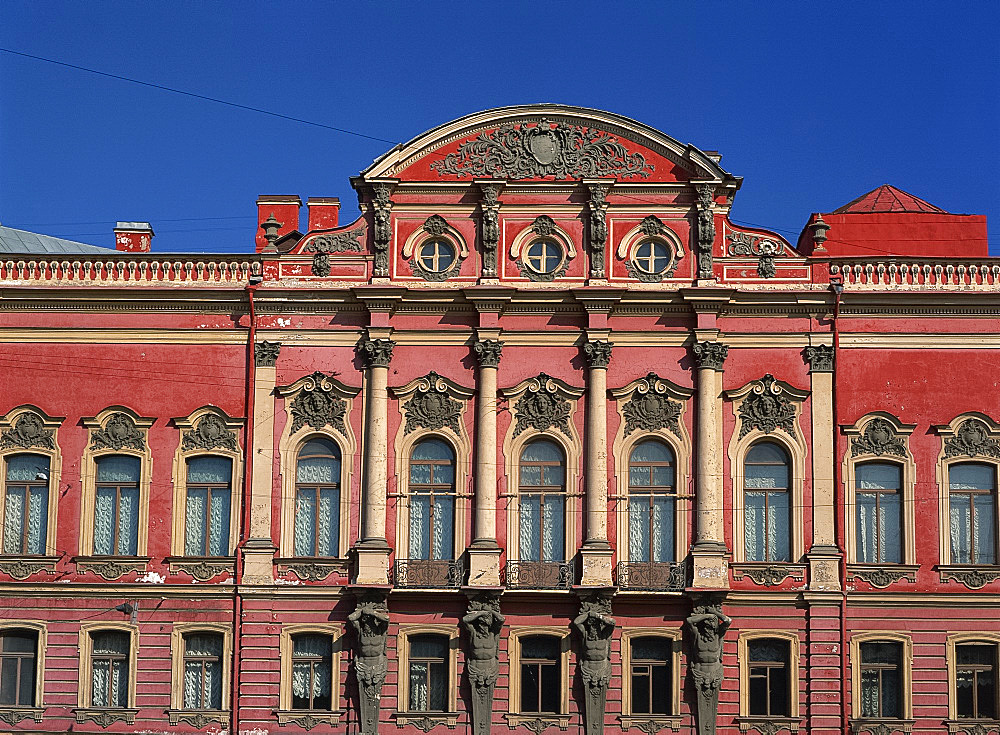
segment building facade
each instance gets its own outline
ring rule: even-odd
[[[997,475],[1000,464],[1000,261],[988,258],[985,217],[952,214],[886,185],[830,213],[812,214],[795,244],[774,232],[736,224],[728,215],[742,180],[720,168],[720,158],[619,115],[553,104],[488,110],[442,125],[385,154],[352,181],[363,215],[341,226],[338,200],[261,196],[255,252],[242,255],[168,255],[150,251],[151,228],[120,222],[114,252],[0,228],[0,458],[5,476],[0,563],[0,720],[15,732],[436,733],[843,733],[1000,732],[997,676],[1000,651]]]

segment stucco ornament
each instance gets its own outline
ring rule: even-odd
[[[520,397],[515,405],[516,423],[514,433],[515,438],[530,427],[542,432],[552,427],[556,427],[568,436],[570,432],[569,424],[570,404],[563,396],[559,395],[557,386],[551,378],[542,372],[537,378],[530,382],[524,394]]]
[[[585,735],[601,735],[604,731],[604,720],[607,690],[611,675],[610,642],[615,626],[615,621],[611,616],[611,596],[606,594],[601,594],[582,600],[580,614],[574,619],[573,624],[581,636],[581,648],[579,662],[579,670],[585,689]]]
[[[551,122],[543,117],[537,125],[519,124],[505,124],[496,130],[481,133],[473,140],[460,144],[457,151],[448,154],[443,161],[434,161],[430,167],[441,175],[518,179],[553,177],[557,179],[577,179],[597,177],[646,178],[656,168],[637,152],[629,152],[615,136],[587,127]]]
[[[315,237],[303,248],[303,252],[313,253],[312,271],[314,275],[324,277],[329,275],[331,271],[329,253],[356,252],[360,253],[362,249],[360,239],[365,231],[365,226],[363,225],[346,232],[325,234]]]
[[[504,343],[498,340],[485,339],[474,342],[473,349],[480,366],[485,367],[497,368],[500,362],[502,349]]]
[[[608,234],[607,225],[607,215],[608,205],[606,198],[611,186],[607,184],[590,184],[589,218],[590,222],[590,278],[603,278],[605,274],[605,248]]]
[[[727,237],[730,241],[729,250],[729,255],[739,257],[758,257],[758,276],[767,279],[774,277],[776,273],[774,258],[782,253],[782,247],[778,242],[764,236],[743,232],[734,232]]]
[[[695,357],[696,363],[698,368],[709,368],[718,371],[723,370],[723,366],[728,354],[728,346],[724,344],[716,342],[697,342],[692,347],[692,351]]]
[[[473,735],[490,735],[494,689],[499,671],[499,641],[505,619],[501,613],[498,595],[481,594],[471,598],[466,615],[462,619],[462,624],[468,635],[468,654],[466,658],[466,671],[472,692]]]
[[[392,185],[387,183],[375,183],[373,186],[375,195],[373,201],[374,238],[373,239],[374,256],[373,277],[389,277],[389,246],[392,238],[391,227],[391,215],[392,203],[391,199]]]
[[[867,582],[874,587],[880,589],[886,588],[892,584],[905,578],[915,581],[912,576],[912,572],[906,570],[900,571],[878,567],[867,569],[855,569],[850,572],[851,577]]]
[[[307,425],[319,430],[328,425],[345,434],[344,418],[346,413],[346,403],[332,392],[334,386],[323,372],[314,372],[305,382],[302,388],[291,402],[290,409],[292,416],[291,433],[295,432]]]
[[[262,341],[254,345],[255,359],[255,363],[256,367],[275,367],[280,352],[281,344],[277,342]]]
[[[784,394],[782,388],[771,374],[766,374],[752,389],[740,406],[739,415],[741,420],[740,439],[754,429],[769,434],[779,429],[794,437],[795,408]]]
[[[25,449],[32,448],[55,449],[54,430],[46,429],[42,417],[32,411],[25,411],[15,421],[13,427],[0,435],[0,449],[20,448]]]
[[[391,362],[393,350],[396,344],[393,340],[385,338],[378,339],[366,339],[361,341],[358,346],[358,352],[368,368],[375,367],[388,367]]]
[[[810,372],[834,372],[834,351],[832,346],[822,345],[817,345],[805,348],[804,355],[810,366]]]
[[[883,418],[874,418],[866,424],[862,436],[853,438],[851,442],[851,451],[852,457],[867,454],[878,456],[887,455],[906,457],[906,447],[903,439],[898,436],[896,430],[890,422]]]
[[[484,278],[497,278],[497,253],[500,235],[499,224],[499,205],[498,197],[501,190],[501,184],[479,184],[482,195],[481,206],[482,217],[481,226],[482,257],[483,259],[482,274]]]
[[[954,436],[949,438],[945,442],[945,457],[965,456],[974,457],[979,456],[1000,458],[1000,442],[996,439],[990,437],[990,430],[985,422],[976,418],[969,418],[962,422]]]
[[[622,409],[625,420],[624,436],[628,436],[634,431],[653,431],[665,428],[680,437],[679,418],[682,411],[682,404],[667,397],[667,384],[654,373],[649,373],[645,378],[639,381],[632,396]]]
[[[749,577],[755,584],[767,587],[777,586],[790,576],[795,576],[795,569],[777,565],[768,565],[764,566],[751,566],[741,567],[740,572],[740,578],[745,577]]]
[[[714,188],[711,184],[698,184],[697,189],[698,200],[697,207],[698,226],[697,233],[698,248],[697,263],[697,278],[702,279],[713,279],[713,250],[716,233],[713,208]]]
[[[52,571],[49,568],[50,562],[46,561],[34,561],[23,559],[16,559],[8,561],[0,561],[0,572],[22,581],[34,574],[43,571]]]
[[[348,616],[348,621],[355,634],[355,648],[354,665],[359,687],[361,718],[361,734],[366,735],[377,735],[378,729],[380,699],[388,668],[386,650],[387,634],[389,623],[388,610],[383,593],[368,592],[359,599],[356,609]]]
[[[667,266],[663,271],[651,272],[638,267],[632,258],[625,262],[626,270],[630,276],[642,282],[662,282],[663,279],[673,277],[683,253],[679,253],[663,236],[667,233],[668,229],[659,218],[654,215],[648,215],[640,224],[639,229],[647,237],[653,237],[666,246],[668,250],[670,259]]]
[[[947,580],[952,580],[961,584],[970,589],[980,589],[994,581],[1000,579],[1000,571],[977,569],[950,569],[941,571],[942,581]]]
[[[236,452],[238,448],[237,436],[235,432],[227,428],[226,424],[219,416],[209,413],[201,417],[193,429],[183,432],[181,446],[182,451],[199,450],[209,450],[220,448]]]
[[[460,433],[459,419],[462,411],[462,404],[449,396],[447,383],[433,370],[426,376],[418,380],[415,394],[402,406],[407,416],[404,433],[408,434],[419,428],[435,430],[445,427],[451,428],[456,434]]]
[[[123,449],[145,450],[146,446],[145,432],[141,431],[130,416],[121,412],[114,412],[105,422],[103,428],[94,430],[92,434],[91,450],[108,449],[117,451]]]
[[[590,368],[607,368],[610,362],[614,344],[606,340],[595,340],[584,343],[583,348],[585,357]]]
[[[459,270],[464,258],[460,250],[453,249],[454,257],[449,266],[441,270],[432,270],[424,267],[419,257],[420,244],[418,245],[408,263],[414,274],[428,281],[437,282],[445,281]],[[433,237],[440,237],[446,233],[449,228],[445,219],[439,215],[435,214],[427,218],[422,229]]]
[[[724,673],[722,659],[723,637],[733,621],[722,612],[720,604],[695,606],[691,615],[685,620],[690,640],[691,657],[689,667],[697,694],[697,735],[715,735],[718,705],[719,692]]]

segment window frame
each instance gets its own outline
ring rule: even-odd
[[[568,629],[552,626],[514,626],[509,629],[507,641],[508,673],[509,684],[508,689],[508,700],[509,706],[507,718],[511,726],[538,719],[545,721],[556,720],[564,730],[569,724],[569,695],[572,683],[569,670],[570,634]],[[561,690],[560,695],[560,711],[556,713],[521,713],[521,638],[542,635],[554,637],[559,640]]]
[[[1000,633],[976,632],[964,632],[949,635],[946,641],[946,654],[948,685],[948,700],[949,720],[967,725],[973,724],[977,722],[990,723],[1000,722]],[[993,646],[996,666],[994,670],[994,684],[997,712],[997,719],[958,717],[957,682],[958,665],[957,660],[957,647],[969,644],[977,644]]]
[[[871,631],[865,633],[853,635],[850,640],[850,651],[852,694],[851,710],[853,720],[865,722],[902,722],[911,721],[913,717],[913,685],[912,680],[913,658],[913,645],[911,637],[894,631]],[[901,661],[901,718],[879,718],[861,717],[861,695],[862,677],[861,644],[875,642],[889,642],[901,645],[902,652]]]
[[[282,626],[279,639],[280,673],[278,720],[282,725],[309,714],[331,724],[337,724],[343,712],[343,700],[341,666],[343,638],[344,633],[342,624],[313,624],[308,623]],[[331,710],[312,710],[292,709],[293,638],[300,635],[330,636],[331,642]]]
[[[413,498],[419,494],[413,490],[410,470],[413,462],[412,453],[422,443],[435,440],[443,442],[451,451],[454,463],[453,468],[453,481],[450,493],[443,491],[439,495],[450,495],[452,499],[454,516],[452,520],[453,550],[449,559],[429,559],[425,561],[439,561],[443,562],[454,561],[460,557],[465,546],[459,544],[459,525],[463,526],[462,537],[464,541],[464,522],[467,512],[466,507],[459,508],[459,496],[464,494],[459,492],[459,453],[454,439],[442,433],[436,432],[414,434],[413,440],[407,443],[404,457],[405,465],[397,483],[405,487],[404,503],[400,503],[398,513],[404,519],[406,533],[398,537],[396,558],[417,559],[412,554],[410,542],[410,522]],[[436,490],[431,490],[430,495],[434,496],[438,494]],[[431,487],[431,485],[422,485],[419,487]],[[433,526],[429,532],[433,535]],[[462,479],[467,479],[463,474]]]
[[[621,670],[621,721],[623,729],[630,729],[635,723],[651,721],[660,723],[675,730],[680,725],[683,682],[681,675],[682,633],[681,629],[669,629],[649,627],[622,628],[620,642]],[[669,663],[671,680],[669,712],[665,714],[632,713],[632,640],[643,638],[659,638],[668,642],[671,657]]]
[[[136,710],[137,662],[137,653],[139,641],[139,630],[137,625],[125,624],[103,621],[82,624],[79,631],[79,662],[78,709],[117,712]],[[93,644],[93,635],[102,632],[126,633],[129,637],[129,653],[128,657],[129,667],[127,703],[126,708],[96,706],[92,704],[93,675],[92,666]]]
[[[615,251],[619,265],[613,268],[612,278],[635,282],[658,282],[676,277],[675,273],[685,256],[685,250],[682,242],[672,226],[677,221],[661,213],[657,213],[656,218],[662,226],[657,234],[650,234],[644,230],[644,220],[635,224],[621,239]],[[639,246],[648,241],[655,241],[665,246],[668,252],[668,262],[664,271],[651,274],[638,268],[635,262]],[[626,273],[620,273],[623,268]],[[635,274],[641,272],[641,277]]]
[[[33,696],[33,703],[29,705],[8,705],[0,704],[0,711],[8,711],[31,712],[36,722],[41,721],[44,708],[45,663],[47,648],[47,627],[45,623],[36,621],[15,619],[4,619],[0,624],[0,633],[21,630],[34,632],[36,636],[35,661],[35,682]]]
[[[682,504],[682,494],[678,485],[679,471],[679,456],[673,442],[665,441],[660,435],[643,433],[634,437],[625,455],[624,474],[625,494],[624,492],[625,535],[619,537],[623,542],[619,551],[619,558],[631,561],[631,525],[630,521],[631,501],[633,496],[631,480],[632,454],[641,445],[647,443],[656,443],[667,447],[673,455],[673,464],[674,481],[671,493],[662,493],[648,492],[643,495],[655,497],[659,496],[672,498],[674,502],[674,559],[672,563],[678,562],[686,556],[687,544],[681,543],[681,529],[680,512]],[[650,559],[650,563],[657,563]]]
[[[424,228],[428,218],[420,217],[416,220],[403,219],[399,221],[412,221],[416,226],[404,242],[401,252],[403,260],[410,264],[412,275],[407,272],[406,276],[413,277],[423,280],[444,280],[459,274],[463,263],[470,255],[469,247],[461,233],[446,221],[444,231],[439,234],[432,234]],[[425,268],[419,258],[420,250],[423,245],[433,241],[443,241],[450,245],[455,256],[449,267],[441,271],[430,271]]]
[[[218,623],[193,623],[175,623],[171,630],[171,710],[170,714],[171,724],[177,724],[180,718],[187,714],[197,713],[226,714],[230,708],[231,687],[231,669],[233,649],[232,632],[231,626]],[[202,633],[222,635],[222,701],[220,710],[204,709],[188,709],[184,707],[185,637]]]
[[[752,721],[771,720],[784,723],[800,720],[802,692],[799,685],[800,660],[802,653],[798,633],[785,630],[761,629],[741,631],[737,641],[739,668],[739,716],[741,720]],[[789,648],[788,687],[789,705],[789,715],[773,715],[763,716],[750,714],[750,668],[749,653],[750,643],[761,639],[785,641]]]
[[[571,236],[557,223],[553,222],[554,228],[549,234],[540,235],[535,231],[536,217],[524,217],[524,228],[513,238],[509,251],[509,256],[518,272],[517,277],[535,281],[549,282],[562,276],[577,257],[578,252]],[[528,248],[534,243],[542,240],[553,241],[562,251],[562,259],[553,271],[545,273],[537,271],[527,263]],[[507,222],[514,225],[515,221],[508,217]]]
[[[396,656],[398,661],[397,694],[397,709],[393,716],[399,726],[422,720],[425,716],[435,720],[442,720],[450,727],[455,727],[458,717],[458,692],[460,683],[458,677],[459,630],[456,626],[445,624],[414,624],[399,624],[396,636]],[[409,710],[410,683],[409,678],[410,648],[410,638],[420,635],[438,635],[446,638],[448,647],[447,656],[448,683],[447,712]]]

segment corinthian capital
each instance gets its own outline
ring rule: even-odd
[[[719,371],[723,370],[723,365],[728,355],[728,346],[724,344],[716,342],[698,342],[693,345],[692,350],[695,357],[698,368],[710,368]]]
[[[607,368],[610,362],[613,345],[610,341],[602,340],[594,340],[584,344],[583,348],[589,367],[594,368]]]
[[[380,339],[365,339],[360,342],[358,346],[358,351],[367,367],[388,367],[391,361],[393,349],[396,344],[393,340],[385,338]]]
[[[501,357],[502,348],[504,343],[498,340],[484,339],[474,342],[473,349],[476,357],[479,363],[480,367],[490,367],[494,368],[498,367]]]

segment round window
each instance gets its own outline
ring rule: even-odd
[[[670,254],[666,245],[656,240],[646,240],[639,244],[635,251],[633,262],[638,269],[647,274],[660,274],[666,270],[670,261]]]
[[[556,272],[563,260],[563,249],[553,240],[538,240],[533,242],[528,246],[525,257],[525,264],[534,271],[541,274],[550,274]]]
[[[421,268],[431,273],[441,273],[447,271],[455,261],[455,251],[452,245],[445,240],[433,239],[420,244],[416,259]]]

